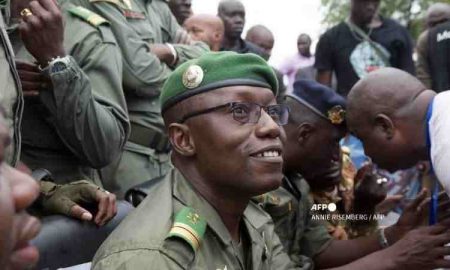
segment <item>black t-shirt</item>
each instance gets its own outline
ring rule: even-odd
[[[441,92],[450,89],[450,21],[447,22],[438,25],[430,30],[428,36],[428,45],[427,60],[429,65],[431,80],[432,78],[432,89],[438,92]]]
[[[358,58],[362,51],[367,50],[369,46],[364,47],[360,46],[363,39],[355,33],[351,32],[349,27],[344,21],[332,28],[322,35],[317,46],[316,53],[315,67],[319,70],[324,70],[335,71],[338,83],[338,91],[341,95],[346,96],[353,86],[360,78],[355,70],[354,65],[355,58]],[[414,63],[412,59],[413,48],[411,38],[407,30],[402,26],[393,20],[382,18],[382,25],[374,29],[370,35],[372,40],[381,45],[382,49],[389,57],[390,66],[404,70],[414,75],[415,71]]]

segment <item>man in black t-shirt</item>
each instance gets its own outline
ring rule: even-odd
[[[415,70],[412,58],[413,49],[411,37],[406,29],[393,20],[382,17],[378,15],[378,8],[381,0],[351,0],[351,13],[350,18],[327,31],[320,39],[316,51],[316,59],[315,66],[318,70],[317,79],[320,83],[330,86],[333,72],[335,71],[338,83],[337,90],[341,95],[346,96],[354,84],[361,78],[370,72],[379,68],[389,66],[395,67],[414,74]]]
[[[245,22],[245,7],[240,0],[221,0],[218,7],[218,16],[223,20],[225,28],[224,39],[223,39],[221,51],[234,51],[238,53],[254,53],[259,55],[263,55],[264,51],[253,43],[243,40],[241,36],[244,28]]]

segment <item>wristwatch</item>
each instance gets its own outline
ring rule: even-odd
[[[59,57],[52,59],[49,63],[49,70],[50,74],[51,74],[63,71],[69,66],[70,60],[69,56],[66,56],[61,58]]]
[[[69,65],[70,61],[70,57],[67,55],[68,56],[61,57],[57,56],[59,57],[54,58],[48,62],[48,66],[42,69],[41,68],[41,72],[45,75],[49,75],[48,76],[55,73],[61,72],[65,70],[66,70]]]

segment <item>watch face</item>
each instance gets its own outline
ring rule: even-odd
[[[67,67],[66,63],[65,63],[62,61],[58,61],[54,63],[51,68],[51,73],[55,73],[65,70]]]

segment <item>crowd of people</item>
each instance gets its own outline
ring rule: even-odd
[[[425,14],[426,29],[415,42],[405,26],[379,13],[380,0],[350,0],[349,17],[321,35],[313,55],[311,36],[302,32],[297,39],[298,52],[276,68],[268,64],[276,40],[266,25],[254,25],[243,35],[247,10],[241,0],[220,0],[216,14],[194,14],[190,0],[11,0],[0,3],[1,54],[0,63],[0,269],[53,269],[70,266],[74,269],[306,269],[378,270],[450,268],[450,248],[446,246],[450,241],[450,168],[447,163],[450,158],[450,77],[450,4],[433,3]],[[76,242],[66,239],[91,236],[99,241]],[[64,262],[64,255],[48,253],[58,249],[76,261]],[[401,175],[405,182],[402,188],[395,186],[395,175]],[[52,244],[42,232],[52,230]],[[119,204],[129,205],[125,214],[119,208]],[[87,255],[83,258],[74,253],[77,248]],[[61,246],[75,246],[69,253]]]

